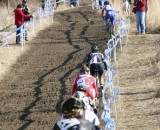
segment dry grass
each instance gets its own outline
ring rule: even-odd
[[[3,31],[8,31],[12,30],[11,25],[14,25],[14,9],[15,9],[17,5],[21,3],[21,0],[17,0],[19,1],[11,1],[13,2],[8,4],[10,5],[8,6],[4,3],[0,3],[0,13],[1,11],[0,15],[1,17],[0,24],[0,29],[1,33]],[[41,2],[40,2],[36,0],[31,0],[33,1],[28,1],[28,5],[31,11],[32,12],[39,8],[41,6]]]
[[[148,4],[147,19],[147,25],[148,29],[153,31],[158,29],[159,31],[160,29],[160,18],[159,14],[160,0],[153,0],[155,1],[150,0],[150,1],[148,0]],[[112,4],[117,11],[118,9],[120,13],[123,17],[122,10],[122,6],[121,8],[122,2],[123,1],[114,0],[110,0]],[[135,15],[131,16],[134,17],[134,16]],[[130,19],[135,19],[133,18],[132,18]]]
[[[160,1],[158,0],[150,1],[152,0],[148,1],[148,5],[147,20],[147,24],[149,28],[149,29],[154,30],[158,27],[160,27],[160,18],[159,13]]]
[[[12,24],[14,24],[14,18],[13,20],[14,16],[13,18],[14,14],[13,12],[14,8],[10,8],[10,10],[7,9],[7,6],[2,6],[0,9],[1,15],[0,13],[1,17],[0,23],[1,27],[0,25],[0,30],[4,30],[2,29],[6,28]]]

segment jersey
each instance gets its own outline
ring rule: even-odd
[[[92,125],[93,123],[95,127],[96,126],[100,125],[100,122],[97,116],[94,112],[95,111],[91,111],[91,110],[86,108],[84,111],[84,119],[85,119],[92,123]]]
[[[103,10],[107,11],[112,10],[114,10],[112,6],[110,5],[104,5],[103,8]]]
[[[78,76],[77,76],[74,82],[72,89],[72,96],[76,91],[77,87],[81,85],[86,87],[86,96],[90,97],[93,101],[95,98],[96,97],[98,97],[98,90],[96,84],[95,78],[91,75],[87,74],[82,74]]]
[[[95,53],[91,53],[87,54],[86,58],[87,60],[87,64],[91,65],[91,64],[95,63],[93,64],[103,64],[104,56],[102,53],[97,52]]]
[[[96,130],[95,126],[90,122],[88,120],[82,119],[78,119],[74,118],[66,119],[64,118],[60,120],[55,124],[53,129],[51,130]]]

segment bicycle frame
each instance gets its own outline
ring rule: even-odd
[[[109,32],[110,38],[112,37],[114,31],[112,26],[110,18],[108,19],[106,20],[108,21],[105,21],[107,32]]]

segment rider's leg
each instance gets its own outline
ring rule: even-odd
[[[96,67],[95,69],[95,64],[91,64],[90,67],[90,74],[93,76],[95,76],[95,71]]]
[[[104,76],[103,75],[104,71],[102,66],[100,64],[99,69],[99,74],[98,72],[99,76],[99,79],[101,88],[103,89],[104,81]]]
[[[95,90],[92,88],[88,89],[90,90],[86,89],[88,90],[86,94],[86,96],[92,100],[94,107],[96,104],[96,97]]]

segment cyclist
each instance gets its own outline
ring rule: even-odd
[[[94,112],[94,109],[97,110],[94,108],[93,110],[94,105],[90,99],[86,96],[86,90],[84,86],[79,86],[76,91],[73,95],[75,97],[81,100],[84,106],[83,111],[84,109],[84,115],[83,113],[84,119],[85,119],[91,122],[95,126],[97,130],[100,130],[101,129],[100,122],[97,116]]]
[[[54,126],[52,130],[96,130],[95,126],[90,122],[88,120],[82,119],[83,115],[83,106],[82,102],[78,98],[72,97],[71,97],[62,104],[62,108],[61,109],[63,116]]]
[[[84,86],[78,86],[78,89],[77,87],[76,91],[73,95],[73,96],[78,98],[79,99],[83,101],[85,107],[91,111],[94,111],[95,114],[99,113],[98,112],[95,105],[92,100],[88,97],[86,95],[86,87]]]
[[[95,76],[98,71],[98,75],[100,83],[101,89],[103,89],[104,81],[103,75],[104,71],[105,68],[107,71],[107,65],[105,61],[104,60],[104,56],[103,54],[99,52],[99,48],[98,45],[94,45],[91,47],[91,51],[90,53],[86,55],[86,58],[87,66],[89,66],[91,75],[95,77]]]
[[[84,64],[83,64],[80,70],[80,73],[76,78],[73,85],[72,90],[72,95],[75,93],[78,86],[85,86],[86,88],[86,96],[90,97],[93,101],[94,105],[96,103],[95,99],[98,98],[98,87],[97,89],[95,78],[91,75],[90,74],[90,69]]]
[[[103,18],[106,22],[107,24],[109,18],[111,21],[112,27],[114,27],[115,13],[115,12],[112,6],[109,2],[110,1],[106,1],[105,0],[104,5],[102,9],[102,13],[101,14]]]

